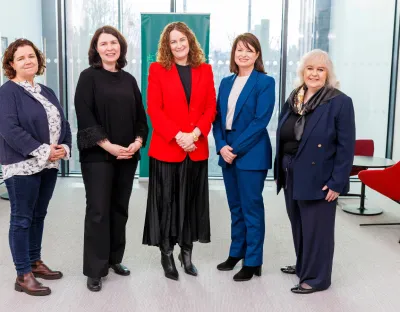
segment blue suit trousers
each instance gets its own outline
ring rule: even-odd
[[[244,266],[260,266],[263,262],[263,248],[265,232],[265,221],[264,206],[262,194],[265,179],[267,175],[268,170],[242,170],[238,168],[234,161],[233,164],[222,169],[229,207],[231,214],[231,243],[229,255],[232,257],[244,258]]]

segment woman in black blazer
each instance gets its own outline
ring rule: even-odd
[[[128,208],[134,177],[140,156],[140,148],[146,144],[148,130],[147,121],[140,92],[136,80],[133,76],[121,69],[126,65],[127,42],[119,31],[110,26],[103,26],[96,31],[91,41],[89,51],[89,61],[90,67],[84,70],[81,74],[76,88],[75,103],[78,125],[77,140],[87,201],[85,223],[84,246],[84,259],[83,272],[87,277],[87,287],[92,291],[100,291],[102,286],[101,278],[107,275],[110,267],[119,275],[130,275],[130,270],[121,264],[125,248],[125,228],[128,217]]]
[[[44,222],[48,206],[55,187],[60,159],[69,159],[71,146],[71,133],[69,124],[64,115],[63,110],[53,90],[34,81],[35,76],[43,74],[45,67],[45,61],[43,55],[31,41],[24,39],[18,39],[9,45],[3,57],[3,69],[9,80],[0,89],[0,162],[2,166],[3,175],[9,196],[11,208],[11,216],[9,234],[10,247],[17,274],[14,290],[36,296],[50,295],[51,290],[37,281],[36,277],[49,280],[60,279],[63,274],[59,271],[53,271],[42,261],[41,250]]]
[[[295,265],[281,268],[283,273],[296,274],[299,278],[299,283],[290,290],[299,294],[306,294],[327,289],[331,284],[331,278],[334,248],[334,229],[337,198],[344,190],[347,184],[353,161],[355,140],[355,121],[352,100],[336,88],[337,84],[332,63],[327,53],[321,50],[314,50],[303,56],[298,69],[298,86],[290,95],[282,110],[277,129],[277,151],[274,172],[278,193],[283,187],[287,211],[291,224],[297,260]]]

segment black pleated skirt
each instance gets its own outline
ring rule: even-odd
[[[188,156],[184,161],[179,163],[173,163],[165,162],[150,158],[150,168],[147,207],[145,221],[143,237],[143,244],[154,246],[159,246],[162,240],[169,239],[170,243],[182,245],[187,244],[191,245],[195,241],[206,243],[210,242],[209,200],[208,177],[208,160],[200,161],[192,161]]]

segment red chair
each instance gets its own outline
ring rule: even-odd
[[[372,189],[400,204],[400,161],[398,163],[388,168],[381,170],[367,170],[361,171],[358,175],[359,179],[366,185]],[[360,224],[364,226],[371,225],[400,225],[400,223],[376,223],[372,224]]]
[[[355,156],[373,156],[374,154],[374,141],[372,140],[366,140],[362,139],[364,140],[356,140],[355,147]],[[362,167],[353,166],[351,171],[350,176],[357,176],[360,171],[365,170],[365,169],[366,168]],[[363,195],[359,194],[349,193],[343,193],[345,194],[341,194],[341,196],[348,197],[360,197]]]

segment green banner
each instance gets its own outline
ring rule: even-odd
[[[142,50],[141,55],[142,59],[141,90],[143,98],[143,102],[146,110],[147,110],[147,96],[148,74],[149,67],[151,63],[156,61],[156,55],[158,46],[158,42],[163,29],[168,23],[179,21],[186,23],[192,30],[195,34],[205,54],[207,60],[208,62],[209,49],[210,27],[210,14],[176,14],[172,13],[166,14],[161,14],[143,13],[141,16],[141,46]],[[149,137],[147,147],[143,149],[141,153],[140,170],[140,177],[149,177],[149,164],[148,149],[151,137],[152,129],[150,121],[148,118],[149,128]]]

